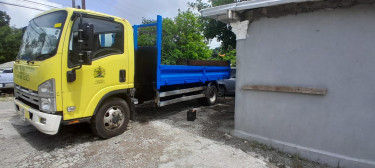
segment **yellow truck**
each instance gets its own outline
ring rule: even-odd
[[[162,17],[158,16],[157,23],[146,25],[132,25],[125,19],[92,11],[72,8],[65,8],[51,10],[43,13],[31,20],[25,30],[19,53],[14,65],[14,87],[16,111],[25,119],[43,133],[53,135],[57,133],[61,125],[65,125],[88,122],[96,135],[102,138],[109,138],[125,132],[129,119],[134,119],[135,113],[135,103],[153,100],[157,107],[188,100],[197,99],[208,106],[215,103],[218,90],[216,80],[229,78],[230,70],[229,64],[221,65],[221,63],[207,66],[205,62],[200,62],[189,65],[161,65]],[[137,43],[137,29],[148,26],[157,26],[157,47],[139,47]]]

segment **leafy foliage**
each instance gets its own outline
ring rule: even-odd
[[[213,52],[209,49],[202,36],[202,27],[197,15],[192,12],[193,11],[179,11],[178,16],[173,19],[167,18],[163,19],[163,27],[162,60],[162,64],[179,64],[185,60],[190,59],[195,59],[199,60],[204,59],[209,59]],[[140,29],[138,39],[138,46],[155,46],[156,40],[155,34],[157,28],[153,27],[149,27]],[[143,24],[151,23],[156,21],[151,20],[143,19]]]
[[[9,23],[10,19],[9,15],[7,15],[5,11],[0,11],[0,26],[4,26],[8,25],[9,27]]]
[[[212,40],[216,37],[218,41],[221,41],[221,47],[213,50],[213,60],[231,60],[231,66],[236,66],[236,38],[235,34],[231,30],[231,26],[225,23],[206,17],[201,16],[198,18],[202,24],[202,31],[204,36],[206,40]],[[189,7],[198,11],[199,11],[205,8],[213,7],[227,4],[237,2],[237,0],[209,0],[208,3],[205,3],[201,0],[195,0],[197,1],[188,3]]]
[[[225,52],[227,51],[222,51],[222,48],[218,47],[213,50],[213,56],[212,60],[223,60],[230,61],[232,67],[236,67],[236,51],[235,49]]]
[[[220,41],[222,46],[223,52],[228,52],[236,48],[236,38],[235,34],[231,31],[231,26],[227,24],[210,18],[200,16],[202,17],[199,18],[202,23],[203,29],[203,33],[206,39],[209,40],[216,38]],[[232,0],[209,0],[207,4],[201,1],[203,0],[196,0],[196,2],[187,3],[190,7],[199,11],[205,8],[213,7],[231,3],[235,2]]]
[[[7,12],[0,11],[0,64],[11,61],[15,60],[16,57],[18,52],[19,47],[21,43],[22,37],[22,31],[23,30],[12,27],[9,26],[10,17],[5,13]]]

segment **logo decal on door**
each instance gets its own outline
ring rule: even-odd
[[[94,70],[94,78],[104,78],[105,76],[105,69],[100,66],[95,69]]]

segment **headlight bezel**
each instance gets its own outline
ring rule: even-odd
[[[39,110],[46,112],[55,112],[56,110],[56,97],[55,90],[56,92],[55,83],[55,79],[52,78],[44,82],[38,86],[39,105]],[[48,102],[48,107],[45,103]],[[47,107],[49,108],[46,108]]]
[[[38,93],[39,97],[55,97],[55,80],[53,79],[49,79],[38,86]]]

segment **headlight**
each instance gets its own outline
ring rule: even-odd
[[[50,79],[38,86],[38,94],[40,98],[40,102],[39,109],[42,111],[52,112],[56,111],[55,86],[55,81],[54,79]]]
[[[38,93],[40,97],[54,97],[55,95],[55,83],[54,79],[49,79],[51,80],[48,80],[40,85],[39,85],[38,89]]]
[[[40,106],[40,110],[47,111],[55,111],[54,103],[55,99],[53,98],[41,98]]]

